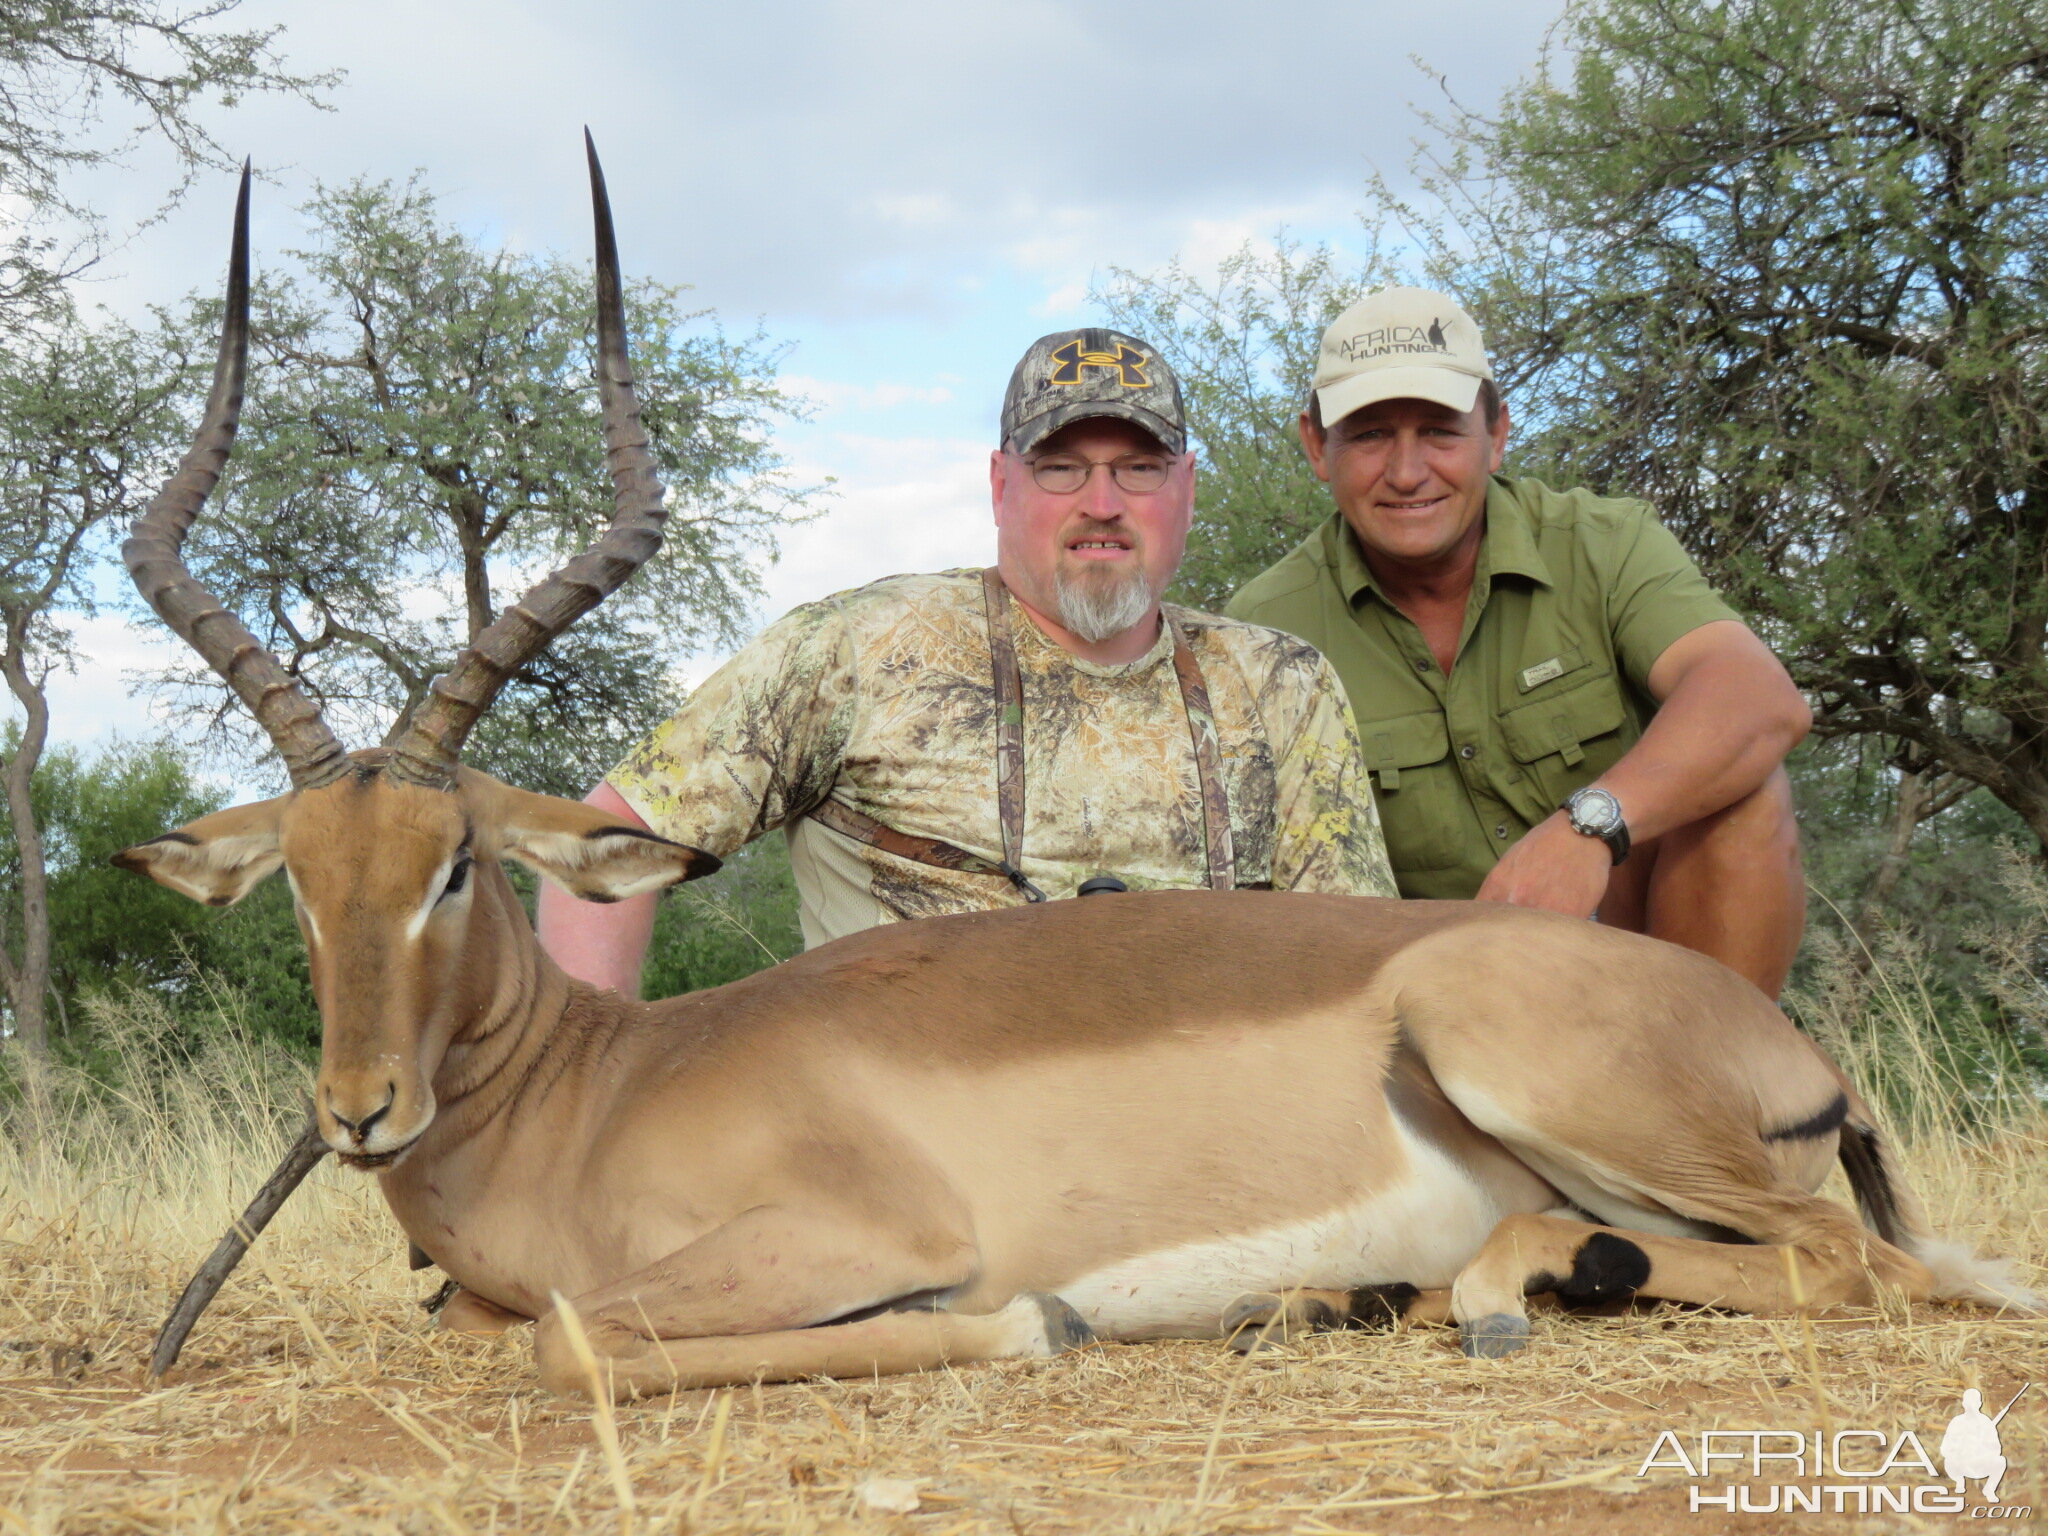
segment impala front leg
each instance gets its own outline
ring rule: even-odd
[[[481,1336],[495,1336],[532,1320],[523,1314],[507,1309],[465,1290],[457,1290],[435,1313],[436,1324],[443,1330]]]
[[[884,1309],[925,1304],[923,1321],[898,1312],[869,1319],[877,1352],[858,1372],[915,1368],[887,1363],[905,1354],[929,1354],[922,1336],[933,1331],[928,1307],[944,1293],[972,1279],[978,1255],[964,1231],[911,1232],[835,1213],[763,1207],[751,1210],[637,1273],[569,1299],[600,1364],[628,1395],[707,1383],[703,1369],[724,1380],[740,1367],[706,1360],[692,1370],[685,1341],[749,1341],[742,1380],[783,1371],[778,1360],[816,1354],[814,1347],[760,1353],[767,1341],[841,1334],[845,1329],[820,1327]],[[539,1319],[535,1350],[543,1381],[557,1391],[588,1391],[588,1379],[558,1314]],[[825,1364],[791,1365],[791,1374],[829,1374],[841,1362],[835,1354]]]
[[[1298,1288],[1276,1293],[1248,1294],[1226,1311],[1223,1321],[1225,1339],[1235,1351],[1247,1354],[1314,1333],[1350,1330],[1385,1332],[1401,1325],[1441,1324],[1451,1319],[1451,1293],[1447,1290],[1421,1290],[1409,1283],[1367,1285],[1347,1290]]]

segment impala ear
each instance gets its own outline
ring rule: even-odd
[[[217,812],[111,856],[111,864],[147,876],[163,885],[213,907],[231,905],[282,864],[277,824],[284,797]]]
[[[577,802],[522,791],[493,782],[499,853],[517,860],[585,901],[615,902],[715,872],[723,861],[702,850],[665,839],[643,828],[626,824],[613,812]]]

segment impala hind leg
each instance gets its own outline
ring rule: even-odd
[[[1423,1291],[1408,1283],[1363,1286],[1347,1290],[1304,1288],[1243,1297],[1225,1312],[1223,1323],[1226,1340],[1241,1353],[1251,1353],[1306,1334],[1344,1330],[1389,1331],[1400,1324],[1444,1323],[1451,1318],[1451,1293],[1447,1290]]]
[[[1452,1305],[1466,1354],[1490,1359],[1522,1349],[1529,1332],[1524,1296],[1551,1291],[1567,1306],[1599,1305],[1640,1296],[1761,1313],[1789,1310],[1801,1299],[1814,1306],[1870,1303],[1879,1284],[1899,1287],[1915,1300],[1932,1295],[1933,1275],[1921,1262],[1856,1224],[1845,1212],[1820,1199],[1782,1197],[1800,1207],[1797,1240],[1781,1243],[1724,1243],[1606,1227],[1552,1214],[1519,1214],[1505,1217],[1453,1284]],[[1799,1296],[1795,1298],[1786,1253],[1798,1267]]]
[[[860,1378],[1008,1358],[1048,1357],[1095,1342],[1093,1332],[1074,1310],[1056,1296],[1023,1292],[995,1313],[973,1315],[926,1309],[889,1311],[855,1321],[787,1331],[719,1337],[615,1339],[597,1362],[603,1386],[618,1400],[678,1390],[822,1376]],[[558,1325],[551,1337],[536,1336],[543,1383],[557,1392],[589,1393],[590,1375],[575,1357]]]

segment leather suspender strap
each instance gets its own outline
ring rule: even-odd
[[[1010,625],[1008,589],[994,566],[981,573],[993,673],[993,697],[996,713],[996,786],[1003,859],[1016,868],[1021,858],[1024,821],[1024,775],[1022,679]]]
[[[807,813],[811,819],[858,841],[914,862],[976,874],[1002,876],[1018,888],[1031,903],[1048,899],[1010,861],[993,862],[941,840],[907,834],[891,829],[869,816],[828,798]]]
[[[1204,676],[1179,621],[1162,609],[1162,617],[1173,635],[1173,662],[1190,731],[1203,812],[1208,886],[1216,890],[1230,890],[1235,885],[1235,857],[1226,786],[1220,767],[1220,750]]]
[[[806,814],[829,828],[888,853],[931,866],[1006,878],[1033,903],[1048,899],[1021,873],[1021,859],[1025,810],[1022,681],[1010,624],[1008,588],[993,566],[981,572],[991,652],[996,723],[996,783],[1003,858],[995,862],[940,840],[901,833],[828,797]],[[1189,727],[1202,805],[1207,885],[1210,889],[1230,890],[1235,884],[1234,844],[1218,743],[1206,683],[1183,628],[1170,613],[1161,612],[1173,640],[1173,665]]]

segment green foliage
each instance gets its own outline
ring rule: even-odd
[[[2048,13],[2032,0],[1603,0],[1571,6],[1557,36],[1557,62],[1511,92],[1496,115],[1453,117],[1433,188],[1460,215],[1459,244],[1437,252],[1481,315],[1526,430],[1521,462],[1567,481],[1645,496],[1774,642],[1817,703],[1821,731],[1902,742],[1910,758],[1980,783],[2048,842],[2048,461]]]
[[[255,299],[256,354],[250,400],[227,479],[194,536],[194,571],[304,679],[344,740],[373,741],[422,698],[429,680],[526,585],[594,540],[614,513],[594,380],[594,281],[581,263],[489,249],[445,221],[418,181],[324,188],[306,208],[313,234],[294,274],[266,279]],[[626,310],[644,417],[668,489],[671,514],[662,550],[620,593],[513,681],[478,737],[475,764],[532,787],[580,794],[640,731],[674,707],[665,659],[737,632],[757,585],[750,565],[799,505],[765,436],[771,422],[801,409],[773,383],[777,354],[758,337],[730,338],[708,316],[683,309],[678,290],[645,281],[628,283]],[[217,712],[224,697],[216,679],[195,665],[177,674],[188,706]],[[198,305],[190,323],[194,338],[212,334],[219,306]]]
[[[44,1005],[50,982],[50,930],[44,854],[33,807],[33,786],[50,725],[44,686],[51,671],[69,661],[70,636],[59,614],[91,613],[95,594],[89,573],[109,525],[134,510],[138,472],[159,459],[179,424],[168,399],[167,341],[109,322],[94,329],[81,324],[67,306],[56,305],[46,330],[9,338],[0,326],[0,674],[23,717],[0,751],[0,780],[15,871],[10,887],[8,920],[0,930],[0,988],[4,988],[9,1030],[37,1051],[48,1033]]]
[[[93,611],[93,589],[85,576],[95,534],[107,520],[140,511],[138,489],[180,431],[180,420],[171,398],[180,359],[169,336],[134,329],[105,318],[89,326],[67,310],[33,335],[0,341],[0,615],[30,614],[43,626],[57,607],[79,614]],[[42,663],[61,657],[55,631],[45,628]]]
[[[655,930],[643,969],[642,996],[653,1000],[726,983],[798,954],[803,948],[794,881],[784,838],[769,835],[741,848],[713,878],[670,890],[658,909]]]
[[[110,855],[219,808],[223,797],[196,784],[175,755],[158,745],[120,744],[88,757],[63,747],[48,753],[34,781],[33,798],[51,872],[52,986],[71,1000],[82,988],[124,978],[162,984],[180,974],[180,955],[206,938],[214,914],[175,893],[109,865]],[[15,890],[14,845],[0,846],[0,879]]]
[[[184,1035],[202,1036],[220,1020],[222,989],[233,992],[242,1017],[261,1035],[304,1048],[319,1037],[300,938],[282,882],[267,882],[230,912],[220,913],[109,864],[111,854],[220,808],[224,796],[194,779],[179,756],[161,744],[118,743],[88,756],[67,748],[46,755],[31,790],[48,860],[51,940],[50,989],[57,1001],[57,1048],[74,1059],[89,1059],[96,1045],[84,1023],[93,996],[114,988],[145,988],[156,992]],[[10,928],[18,922],[20,884],[17,845],[0,840],[0,887]]]

